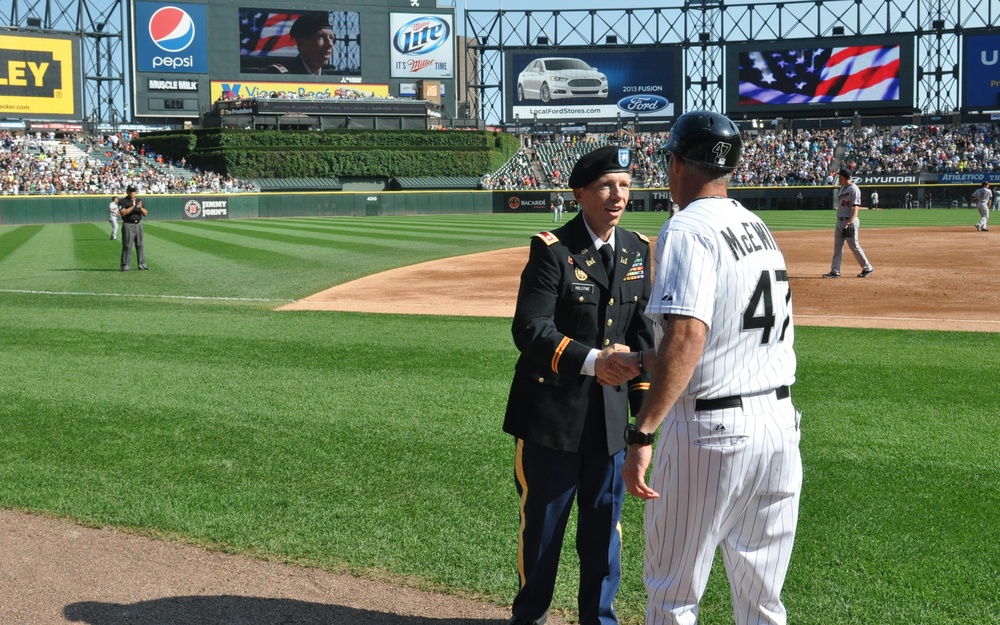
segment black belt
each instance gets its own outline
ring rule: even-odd
[[[731,396],[713,399],[697,399],[695,403],[695,411],[707,411],[724,409],[729,408],[743,408],[743,398],[740,396]],[[790,386],[781,386],[774,390],[777,399],[780,400],[790,397]]]
[[[840,221],[849,220],[849,218],[841,217],[839,217],[838,220]]]

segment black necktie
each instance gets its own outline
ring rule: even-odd
[[[612,277],[614,269],[614,252],[610,244],[605,244],[600,247],[599,252],[602,258],[605,269],[609,279],[609,281]]]

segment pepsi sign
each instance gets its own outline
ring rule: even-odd
[[[207,25],[205,5],[173,3],[136,2],[135,18],[136,66],[138,72],[175,73],[207,73]]]

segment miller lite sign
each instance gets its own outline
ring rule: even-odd
[[[205,5],[176,3],[136,2],[134,36],[137,71],[163,73],[207,73],[207,26]]]
[[[390,42],[391,78],[454,78],[455,36],[451,15],[445,15],[410,13],[391,13],[390,18]]]

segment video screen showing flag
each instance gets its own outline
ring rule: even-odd
[[[268,74],[298,79],[310,75],[337,78],[355,76],[360,80],[361,72],[360,13],[348,11],[264,9],[257,8],[239,8],[240,56],[240,72],[252,74]]]
[[[837,41],[837,45],[790,46],[786,43],[767,47],[759,46],[730,51],[730,77],[736,74],[738,88],[728,99],[731,111],[755,112],[790,111],[824,108],[851,110],[870,108],[895,109],[912,108],[912,47],[902,42]]]

